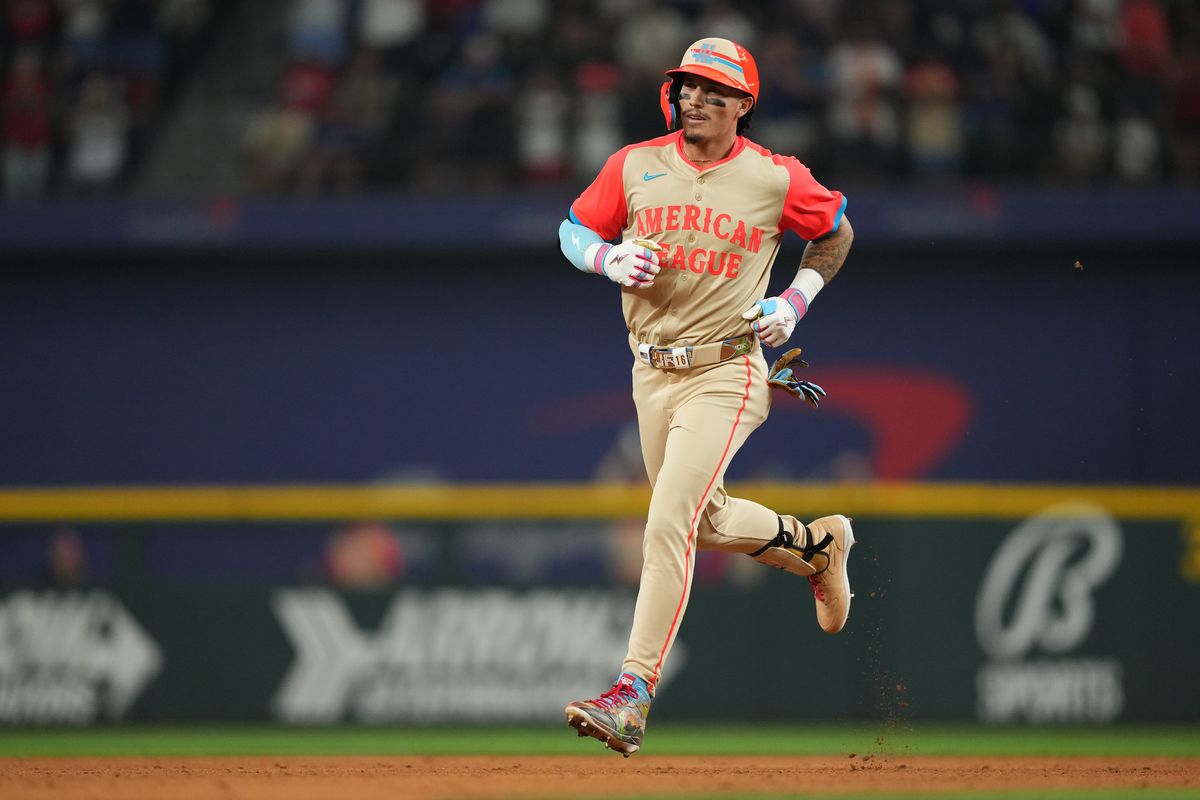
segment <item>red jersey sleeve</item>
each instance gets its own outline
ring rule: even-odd
[[[604,240],[613,240],[619,236],[627,220],[627,205],[623,179],[623,172],[626,156],[630,148],[626,147],[610,156],[595,179],[572,204],[570,211],[571,220],[598,233]]]
[[[827,189],[814,179],[809,169],[793,157],[775,156],[775,161],[787,168],[789,184],[780,222],[780,229],[793,231],[806,240],[816,239],[837,230],[846,207],[846,199],[840,192]]]

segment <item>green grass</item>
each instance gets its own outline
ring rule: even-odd
[[[611,758],[596,742],[580,740],[566,726],[499,728],[399,728],[385,727],[293,728],[252,726],[122,726],[79,729],[0,729],[0,757],[45,756],[337,755],[592,755]],[[867,755],[1077,755],[1180,756],[1200,758],[1200,730],[1193,726],[1077,728],[997,728],[974,726],[919,726],[904,729],[860,726],[679,725],[665,724],[650,728],[644,751],[645,755]]]

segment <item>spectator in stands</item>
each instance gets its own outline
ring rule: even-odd
[[[897,101],[902,85],[902,65],[897,54],[880,36],[871,20],[863,18],[852,21],[849,39],[834,46],[828,57],[829,88],[830,92],[829,129],[840,155],[835,167],[842,179],[874,180],[896,174],[900,152],[901,130]]]
[[[331,101],[327,103],[317,120],[312,145],[301,162],[300,189],[303,194],[316,195],[330,190],[343,196],[361,188],[364,165],[388,123],[389,113],[396,94],[396,80],[382,71],[380,58],[374,49],[360,49],[354,56]]]
[[[52,532],[47,543],[41,578],[42,583],[46,588],[65,589],[75,589],[87,586],[91,578],[91,571],[83,538],[75,528],[63,526]]]
[[[963,124],[958,99],[958,78],[945,60],[933,55],[917,62],[906,72],[904,84],[907,102],[906,136],[912,172],[918,177],[945,179],[960,177],[964,142]]]
[[[338,89],[338,74],[332,67],[318,60],[306,58],[291,61],[285,66],[278,85],[278,95],[271,104],[252,115],[247,122],[242,144],[249,171],[249,186],[255,192],[273,194],[300,191],[310,194],[317,193],[334,161],[338,160],[342,178],[346,178],[345,163],[340,154],[350,143],[345,107],[331,108],[331,102]],[[319,139],[322,150],[313,151]]]
[[[1102,118],[1099,99],[1093,87],[1081,84],[1073,84],[1066,89],[1063,99],[1063,111],[1054,127],[1054,174],[1072,183],[1089,183],[1098,178],[1107,161],[1112,142],[1111,132]]]
[[[621,73],[611,62],[597,61],[581,65],[575,75],[576,118],[575,135],[572,152],[574,168],[578,176],[592,175],[599,171],[608,157],[622,146],[623,132],[619,91]]]
[[[81,75],[104,67],[106,56],[106,37],[109,19],[109,4],[104,0],[61,0],[64,55],[67,62],[67,70],[70,74]]]
[[[516,133],[517,153],[523,181],[529,185],[551,185],[559,183],[567,176],[569,167],[568,133],[567,126],[570,102],[558,73],[547,65],[539,65],[530,70],[523,81],[519,93],[523,100],[518,104]]]
[[[616,17],[615,45],[612,49],[612,56],[621,68],[634,74],[651,77],[661,82],[663,70],[663,53],[680,52],[694,39],[686,18],[673,7],[650,0],[632,0],[630,9]],[[587,168],[580,167],[580,172],[587,172]]]
[[[251,115],[241,142],[247,168],[247,185],[250,191],[257,194],[277,194],[290,192],[294,185],[295,177],[305,153],[309,150],[314,136],[315,124],[313,117],[305,111],[278,102]]]
[[[430,92],[423,140],[419,146],[423,159],[415,167],[415,180],[421,188],[432,191],[444,191],[449,188],[468,190],[497,189],[511,183],[513,162],[513,77],[502,56],[498,40],[490,34],[476,34],[465,41],[457,59],[442,75]]]
[[[109,69],[118,79],[116,85],[129,112],[130,122],[128,137],[129,159],[137,158],[145,149],[159,107],[161,86],[166,64],[165,45],[159,23],[157,0],[117,0],[113,7],[109,28]]]
[[[422,0],[360,0],[355,23],[355,33],[358,46],[378,52],[387,68],[394,69],[413,62],[420,58],[418,39],[426,27],[426,9]]]
[[[315,118],[321,114],[334,94],[337,86],[337,72],[320,61],[297,59],[287,65],[281,77],[279,89],[281,102],[284,106]]]
[[[1163,143],[1158,128],[1152,120],[1140,112],[1131,104],[1126,104],[1119,114],[1113,129],[1115,175],[1121,181],[1127,183],[1147,184],[1156,181],[1161,177],[1163,158]]]
[[[394,531],[382,523],[365,521],[348,524],[333,531],[327,539],[324,563],[326,578],[337,587],[355,590],[368,590],[385,588],[402,580],[406,571],[406,565],[403,549]]]
[[[301,62],[309,62],[334,67],[341,63],[346,53],[349,0],[292,0],[286,20],[287,38],[290,57]]]
[[[760,75],[774,76],[763,88],[755,113],[750,135],[756,141],[775,152],[797,153],[813,169],[817,171],[824,137],[820,119],[824,116],[827,77],[824,63],[811,46],[789,31],[771,31],[766,34],[757,52]]]
[[[78,105],[71,113],[66,125],[67,147],[65,170],[66,192],[75,195],[94,195],[110,193],[116,186],[128,159],[131,115],[122,98],[117,83],[104,74],[96,72],[86,77],[81,85]]]
[[[43,73],[41,54],[34,47],[27,45],[16,52],[3,92],[3,124],[4,146],[3,175],[5,198],[9,200],[37,198],[42,196],[46,188],[51,166],[53,100],[50,85]]]

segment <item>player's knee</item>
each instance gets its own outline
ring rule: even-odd
[[[695,538],[695,532],[679,526],[651,520],[647,524],[644,535],[643,546],[643,557],[648,560],[657,555],[662,554],[686,551],[690,540],[694,550]]]

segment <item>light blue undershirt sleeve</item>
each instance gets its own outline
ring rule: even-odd
[[[585,251],[593,244],[602,243],[603,239],[600,235],[588,228],[578,224],[569,219],[564,219],[559,228],[560,248],[565,257],[578,269],[587,273],[592,273],[591,266],[585,262]]]

